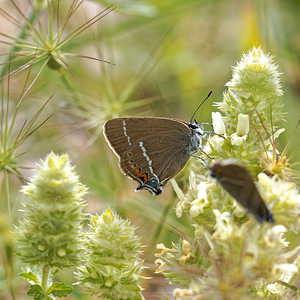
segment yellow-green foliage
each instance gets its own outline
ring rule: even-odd
[[[135,235],[133,226],[127,221],[122,219],[108,209],[100,216],[93,216],[90,231],[86,233],[85,244],[86,253],[85,254],[86,260],[83,266],[77,269],[77,277],[90,294],[95,294],[106,299],[127,300],[139,300],[144,299],[141,293],[140,281],[145,278],[140,275],[143,268],[143,262],[140,258],[141,254],[141,245],[139,241],[139,237]]]

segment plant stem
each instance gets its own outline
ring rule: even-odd
[[[42,279],[41,286],[44,293],[46,293],[46,292],[48,288],[47,283],[48,283],[48,279],[50,268],[48,265],[43,267],[42,275]]]
[[[11,298],[12,300],[16,300],[15,293],[14,295],[14,290],[12,282],[12,281],[10,278],[9,287]]]
[[[69,83],[66,78],[65,74],[63,73],[62,72],[61,77],[62,82],[67,89],[73,94],[73,98],[76,102],[79,107],[83,109],[85,109],[85,103],[82,99],[74,89]]]
[[[5,191],[7,202],[8,213],[10,224],[12,224],[11,206],[10,200],[10,196],[9,179],[8,172],[5,168],[4,173],[4,181]]]

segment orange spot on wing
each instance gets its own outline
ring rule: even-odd
[[[141,169],[139,168],[136,169],[136,163],[135,165],[134,163],[130,165],[133,170],[134,168],[134,171],[144,183],[146,183],[148,179],[148,174],[146,173],[141,173]]]
[[[141,175],[140,173],[140,177],[143,181],[144,182],[146,183],[148,179],[148,177],[146,173],[142,173]]]

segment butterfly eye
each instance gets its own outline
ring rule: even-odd
[[[270,212],[266,214],[262,219],[262,221],[265,221],[270,223],[274,223],[275,221],[274,216],[273,218],[272,212],[271,214]]]
[[[198,128],[199,127],[195,124],[191,123],[189,123],[189,128],[194,129]]]
[[[212,171],[210,175],[212,176],[210,177],[216,178],[217,176],[217,174],[216,173]]]
[[[220,176],[222,172],[220,168],[215,168],[217,169],[211,170],[211,175],[210,173],[211,177],[218,179]]]

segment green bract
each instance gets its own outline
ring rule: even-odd
[[[28,185],[23,187],[22,191],[28,198],[24,205],[24,217],[17,228],[18,238],[18,244],[17,253],[23,262],[38,265],[61,268],[77,264],[80,258],[81,248],[81,236],[79,231],[82,218],[82,211],[83,205],[82,198],[86,191],[86,187],[81,184],[70,163],[67,155],[59,156],[51,152],[47,157],[37,168],[35,174]]]
[[[85,243],[86,251],[86,262],[77,270],[77,276],[79,280],[91,294],[96,294],[106,299],[123,300],[132,300],[143,299],[141,292],[140,281],[145,278],[140,275],[143,268],[142,264],[143,262],[139,257],[141,253],[141,246],[138,236],[135,235],[134,228],[129,222],[122,219],[108,209],[100,216],[92,216],[91,231],[86,234],[86,239]]]

